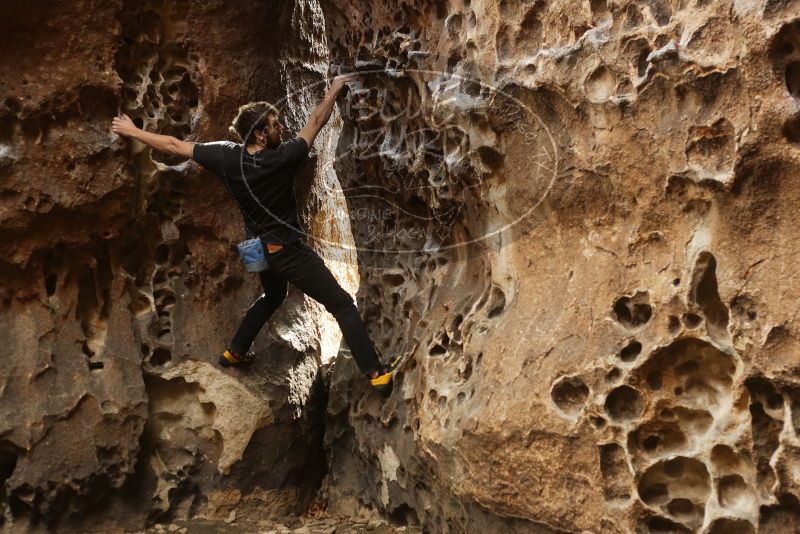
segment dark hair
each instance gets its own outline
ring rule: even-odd
[[[236,116],[229,127],[229,131],[237,136],[242,142],[249,143],[255,140],[254,131],[264,129],[267,125],[267,117],[271,114],[277,117],[279,114],[277,108],[268,102],[264,101],[253,102],[240,106]]]

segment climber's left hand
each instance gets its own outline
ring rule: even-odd
[[[138,129],[131,119],[127,114],[121,113],[112,119],[112,131],[122,136],[128,137],[134,134]]]

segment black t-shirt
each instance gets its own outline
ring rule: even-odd
[[[281,144],[275,149],[266,148],[250,155],[241,144],[225,141],[194,144],[192,159],[225,181],[227,176],[227,186],[242,210],[247,237],[262,236],[265,241],[288,243],[303,235],[303,229],[299,226],[293,180],[308,160],[309,146],[303,138],[298,137]],[[258,199],[260,206],[248,191],[247,186]],[[242,178],[243,172],[246,179],[246,185]]]

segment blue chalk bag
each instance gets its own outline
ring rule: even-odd
[[[239,242],[237,246],[241,259],[247,272],[260,272],[268,269],[268,261],[260,238],[256,237]]]

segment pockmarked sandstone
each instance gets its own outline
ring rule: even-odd
[[[798,279],[798,70],[800,53],[800,8],[793,2],[548,1],[377,2],[342,0],[323,4],[332,62],[362,74],[339,137],[355,147],[337,166],[343,189],[356,203],[368,185],[392,216],[373,224],[388,242],[399,229],[422,228],[378,255],[368,226],[353,224],[362,270],[361,297],[383,351],[406,358],[392,396],[383,404],[350,379],[352,363],[338,360],[333,371],[326,434],[330,473],[326,482],[330,500],[346,512],[369,502],[391,517],[443,532],[791,532],[800,529],[796,451],[800,348],[796,326]]]

